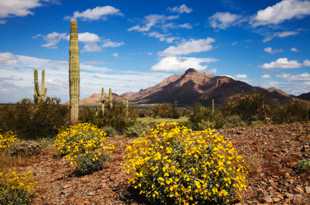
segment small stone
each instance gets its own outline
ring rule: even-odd
[[[306,193],[309,194],[310,194],[310,186],[306,186],[305,189]]]
[[[300,186],[296,186],[294,190],[295,191],[298,193],[304,193],[303,188]]]
[[[273,197],[275,198],[272,198],[273,202],[279,202],[281,199],[277,197]]]
[[[263,198],[264,202],[271,203],[274,201],[272,200],[271,196],[268,195]]]
[[[300,194],[295,194],[293,197],[293,204],[302,204],[303,200],[303,196]]]

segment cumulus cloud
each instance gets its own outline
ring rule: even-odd
[[[179,71],[184,71],[191,67],[200,70],[204,70],[208,68],[207,64],[211,63],[216,61],[216,59],[210,58],[203,58],[189,57],[169,56],[168,57],[164,57],[160,59],[160,60],[157,64],[153,65],[151,69],[154,71],[170,72]]]
[[[297,74],[281,73],[283,74],[278,74],[277,77],[280,78],[290,81],[305,81],[310,82],[310,73],[303,73]]]
[[[245,74],[237,74],[234,76],[238,79],[247,79],[248,76]]]
[[[98,52],[102,50],[104,48],[112,48],[119,47],[125,44],[122,42],[113,41],[109,39],[101,39],[100,36],[94,33],[86,32],[82,32],[84,33],[79,33],[78,37],[80,42],[82,43],[82,51],[87,52]],[[65,33],[64,33],[53,32],[48,34],[44,35],[39,34],[39,35],[34,36],[34,38],[42,38],[45,42],[42,46],[42,47],[51,48],[57,48],[58,44],[63,40],[69,40],[69,34]]]
[[[267,53],[272,54],[279,53],[283,51],[282,49],[274,49],[271,47],[268,47],[264,48],[264,51]]]
[[[169,11],[181,14],[186,13],[188,14],[192,12],[192,9],[187,6],[186,4],[181,4],[183,5],[173,7],[171,8],[169,7],[168,9]]]
[[[211,27],[215,29],[226,29],[226,28],[236,24],[240,23],[241,17],[240,15],[234,14],[227,12],[218,12],[213,15],[214,16],[209,17],[209,22]]]
[[[308,60],[303,61],[305,62],[299,62],[296,60],[288,60],[288,58],[279,58],[275,61],[273,61],[269,63],[264,63],[261,67],[265,69],[276,69],[274,68],[287,69],[300,68],[305,66],[306,67],[310,66],[310,61]]]
[[[8,17],[19,16],[19,17],[31,15],[33,14],[32,10],[42,5],[42,1],[40,0],[4,0],[0,1],[0,21],[3,23],[5,23]]]
[[[280,32],[276,32],[270,35],[266,36],[263,40],[264,43],[265,41],[265,43],[270,41],[274,39],[275,38],[284,38],[297,35],[299,34],[299,31],[282,31]]]
[[[83,20],[87,20],[92,21],[97,20],[104,19],[109,16],[117,15],[121,15],[122,14],[120,10],[112,6],[108,6],[110,5],[106,6],[96,7],[92,9],[88,9],[84,11],[80,12],[79,11],[75,11],[72,17],[73,19],[77,19],[79,18]]]
[[[161,15],[153,14],[144,17],[144,23],[141,25],[136,25],[132,27],[129,28],[128,31],[143,32],[147,32],[151,30],[151,28],[152,28],[157,25],[163,25],[172,20],[178,19],[179,17],[180,16],[170,15],[171,16]]]
[[[268,79],[271,77],[269,74],[263,74],[261,77],[261,78]]]
[[[172,43],[173,42],[177,39],[176,38],[167,34],[165,34],[157,32],[153,31],[155,32],[150,32],[146,34],[150,37],[152,37],[158,39],[162,42]]]
[[[0,53],[0,102],[15,102],[25,97],[32,98],[33,94],[33,70],[35,67],[40,69],[44,68],[46,69],[47,91],[48,96],[55,96],[59,97],[65,102],[68,98],[68,65],[67,61],[61,60],[54,60],[29,56],[19,55],[7,52]],[[117,70],[117,72],[115,72],[111,69],[94,64],[82,63],[80,64],[81,72],[81,98],[88,96],[94,92],[98,91],[102,87],[111,87],[115,92],[120,93],[131,91],[138,91],[139,89],[148,87],[158,82],[158,80],[168,76],[168,73],[154,72],[141,72],[128,70],[124,71]]]
[[[254,18],[252,22],[254,26],[271,25],[274,25],[279,24],[285,21],[296,18],[301,18],[305,16],[310,15],[310,1],[306,0],[282,0],[274,5],[258,11]]]
[[[290,49],[290,51],[295,52],[299,52],[299,49],[298,49],[294,47]]]
[[[123,43],[125,42],[121,42],[113,41],[109,39],[107,39],[103,40],[103,42],[102,47],[105,48],[114,48],[119,47],[125,44]]]
[[[203,52],[208,51],[213,49],[213,43],[216,41],[212,38],[208,37],[209,38],[201,39],[192,39],[188,41],[183,42],[175,46],[171,46],[167,48],[160,53],[161,56],[174,56],[187,55],[187,54]]]

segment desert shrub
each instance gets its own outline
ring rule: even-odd
[[[35,183],[32,178],[32,173],[30,172],[19,173],[14,170],[10,170],[5,172],[0,172],[0,204],[11,205],[30,205],[31,203],[31,196],[32,196],[35,185]]]
[[[228,141],[221,135],[210,129],[199,131],[193,131],[183,126],[178,126],[177,123],[161,123],[151,130],[144,136],[136,139],[126,148],[125,159],[125,168],[130,175],[129,180],[130,185],[141,195],[151,202],[165,204],[223,204],[232,203],[246,187],[246,172],[243,158],[237,152],[232,143]]]
[[[91,173],[101,168],[102,167],[102,163],[107,156],[109,152],[114,147],[108,143],[106,137],[106,133],[102,130],[91,124],[87,123],[81,123],[69,127],[61,131],[56,137],[55,142],[55,146],[58,151],[60,155],[65,156],[68,161],[75,167],[75,171],[80,175]]]
[[[12,146],[16,141],[17,139],[14,133],[12,132],[8,132],[3,134],[0,133],[0,152],[2,152],[6,150]]]
[[[227,116],[224,121],[224,126],[222,127],[226,128],[230,128],[239,127],[246,126],[246,123],[241,119],[239,115],[230,115],[232,116]]]
[[[270,111],[269,105],[265,104],[265,97],[261,94],[254,93],[254,94],[249,93],[249,94],[244,95],[240,96],[235,96],[228,101],[227,102],[224,107],[225,113],[225,114],[230,115],[239,115],[241,119],[245,122],[250,123],[251,121],[258,120],[265,120]]]
[[[13,144],[7,149],[7,153],[11,156],[31,156],[39,154],[41,152],[41,148],[40,144],[34,141],[19,141]]]
[[[300,160],[297,165],[297,169],[296,167],[297,172],[301,173],[305,172],[309,172],[310,174],[310,160],[308,159],[302,159],[304,160]]]
[[[67,113],[68,111],[67,106],[60,104],[60,100],[53,98],[47,97],[44,101],[38,104],[34,104],[30,101],[32,100],[24,99],[15,105],[6,106],[4,109],[0,109],[0,127],[3,131],[7,131],[11,130],[15,132],[18,136],[27,139],[31,139],[41,137],[54,137],[58,130],[67,123]]]
[[[223,127],[224,123],[223,116],[221,112],[222,111],[216,110],[213,114],[211,110],[211,109],[208,108],[199,104],[195,104],[197,105],[194,105],[192,114],[190,116],[190,127],[195,130],[202,130],[208,128],[219,128]]]
[[[305,121],[310,120],[310,108],[309,104],[303,102],[293,101],[291,102],[289,102],[281,106],[274,106],[272,110],[272,121],[276,123],[286,123],[300,121]]]
[[[113,127],[107,126],[109,127],[104,127],[103,129],[106,133],[108,137],[113,137],[117,135],[117,129],[116,131]]]
[[[101,111],[99,111],[97,117],[96,115],[95,122],[96,126],[103,128],[104,127],[112,127],[118,131],[118,132],[123,133],[127,127],[131,126],[135,122],[136,118],[136,115],[135,110],[130,107],[128,113],[128,117],[126,114],[126,108],[124,104],[120,102],[114,102],[112,108],[110,108],[107,105],[105,109],[104,116]]]
[[[127,128],[125,132],[126,136],[131,137],[137,137],[142,135],[145,131],[149,129],[150,126],[146,124],[144,124],[140,122],[136,122],[135,124]]]

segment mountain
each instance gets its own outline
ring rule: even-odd
[[[217,104],[224,104],[231,97],[237,95],[254,92],[264,94],[268,100],[280,102],[287,100],[290,98],[287,94],[280,90],[273,88],[269,90],[252,86],[244,82],[236,80],[226,76],[213,76],[204,72],[198,71],[190,67],[183,75],[175,75],[165,79],[155,86],[145,89],[143,89],[135,93],[128,93],[121,95],[124,97],[135,103],[141,104],[164,103],[176,103],[182,105],[191,105],[197,102],[207,103],[213,98]]]
[[[205,103],[210,103],[210,99],[214,99],[215,103],[219,105],[223,104],[233,97],[237,97],[244,94],[251,93],[259,93],[264,95],[269,102],[284,102],[293,98],[283,91],[273,87],[268,89],[252,86],[245,82],[235,80],[227,76],[213,76],[205,72],[196,70],[192,68],[190,68],[181,75],[173,75],[163,80],[159,83],[151,87],[135,92],[128,92],[121,95],[113,94],[113,99],[117,101],[127,99],[133,103],[142,104],[171,103],[176,103],[179,105],[192,105],[198,102]],[[98,94],[95,93],[90,96],[81,100],[81,105],[96,105]]]
[[[80,105],[85,106],[93,106],[97,104],[97,100],[99,95],[99,93],[94,93],[90,95],[90,96],[80,100]],[[115,93],[113,93],[112,92],[113,100],[118,101],[119,101],[126,99],[122,97]]]
[[[310,101],[310,92],[306,93],[304,93],[298,96],[297,97],[297,98]]]

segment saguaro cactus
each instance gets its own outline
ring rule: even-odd
[[[38,79],[38,70],[36,69],[34,69],[34,101],[36,104],[41,102],[45,99],[47,91],[45,83],[45,71],[44,68],[41,72],[41,88],[40,90]]]
[[[98,95],[97,102],[97,114],[98,116],[100,109],[102,113],[102,115],[104,115],[105,107],[105,97],[104,88],[102,88],[101,91],[100,95]]]
[[[109,108],[112,109],[113,107],[113,99],[112,90],[113,89],[109,88],[109,94],[108,98],[109,104]]]
[[[74,124],[78,122],[79,114],[79,109],[80,87],[80,76],[79,55],[78,38],[77,21],[72,19],[71,24],[70,38],[69,57],[69,85],[70,107],[70,124]]]

